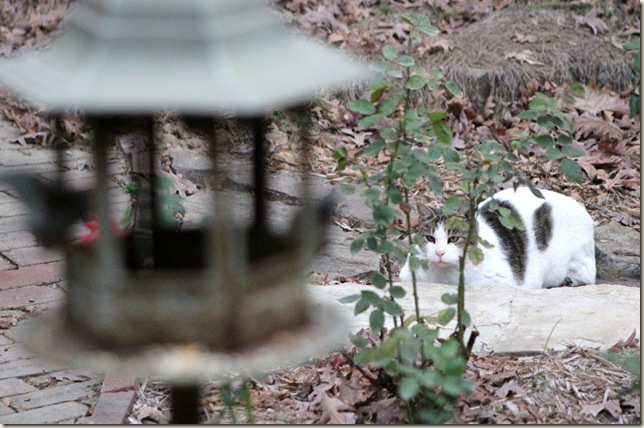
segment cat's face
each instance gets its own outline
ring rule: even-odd
[[[447,218],[444,217],[439,209],[433,209],[419,204],[418,208],[421,215],[421,223],[420,232],[426,242],[421,257],[429,262],[431,266],[443,268],[458,266],[459,258],[463,253],[463,243],[465,238],[460,230],[451,230],[446,227]]]

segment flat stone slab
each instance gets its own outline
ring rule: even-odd
[[[607,349],[636,330],[638,339],[640,335],[640,289],[618,285],[601,284],[572,288],[567,287],[551,289],[526,290],[503,286],[468,287],[465,294],[465,306],[480,334],[473,349],[478,352],[482,347],[497,352],[528,352],[543,351],[544,347],[561,350],[568,344]],[[370,310],[355,317],[353,313],[354,304],[342,304],[337,301],[342,297],[359,293],[363,290],[379,291],[374,286],[347,283],[338,285],[322,286],[311,285],[308,289],[315,302],[324,302],[341,306],[345,309],[353,333],[369,325],[368,317]],[[447,307],[441,300],[441,294],[456,294],[456,287],[437,284],[418,284],[421,316],[434,316]],[[397,300],[408,316],[415,312],[410,283],[402,283],[408,292],[404,298]],[[454,331],[454,321],[442,329],[441,337],[446,337]],[[387,326],[393,327],[392,319],[388,317]]]
[[[65,402],[54,405],[1,416],[0,417],[0,423],[9,424],[50,424],[68,420],[72,420],[86,415],[89,407],[76,402]]]

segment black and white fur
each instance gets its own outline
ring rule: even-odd
[[[505,228],[498,219],[497,214],[485,210],[490,198],[482,202],[478,207],[475,224],[477,236],[493,245],[491,249],[478,244],[484,255],[483,261],[476,266],[467,257],[464,274],[465,285],[492,285],[503,284],[523,288],[548,288],[566,285],[575,286],[595,283],[596,272],[593,221],[586,209],[572,198],[552,191],[541,190],[545,200],[535,196],[529,188],[521,187],[516,190],[508,189],[500,191],[492,196],[501,206],[510,210],[520,218],[524,226],[523,230]],[[428,242],[422,247],[416,247],[418,257],[429,261],[428,269],[419,268],[415,271],[417,281],[458,285],[458,262],[462,252],[463,237],[445,227],[445,220],[438,211],[425,209],[421,214],[431,230],[424,232]],[[408,259],[399,276],[401,281],[411,281],[411,273]]]

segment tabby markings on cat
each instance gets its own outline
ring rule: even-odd
[[[483,259],[477,266],[467,257],[464,274],[465,285],[490,285],[503,284],[523,288],[548,288],[566,285],[576,286],[594,283],[596,273],[593,222],[586,209],[572,198],[552,191],[541,190],[544,199],[535,196],[529,188],[521,187],[516,190],[508,189],[498,192],[481,203],[477,209],[475,231],[477,237],[492,244],[492,248],[477,244],[483,253]],[[414,247],[418,257],[428,261],[428,269],[418,268],[415,272],[417,281],[458,285],[458,267],[459,259],[463,252],[464,237],[462,232],[450,230],[446,227],[447,220],[440,209],[434,209],[418,204],[422,222],[421,231],[427,242],[423,247]],[[520,219],[524,227],[509,229],[502,225],[496,212],[490,212],[488,205],[492,199]],[[401,281],[411,281],[411,272],[408,259],[399,276]]]

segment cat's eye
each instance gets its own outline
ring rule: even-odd
[[[435,243],[435,239],[433,235],[425,235],[425,239],[429,242],[431,243]]]
[[[448,237],[448,243],[455,243],[459,241],[460,239],[460,237],[458,236],[452,236]]]

